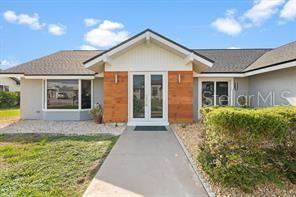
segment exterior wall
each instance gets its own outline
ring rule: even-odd
[[[127,122],[128,118],[128,72],[105,72],[104,75],[104,122]],[[118,76],[118,82],[116,85],[115,80],[115,74],[119,75]]]
[[[168,118],[171,117],[171,122],[191,122],[193,118],[192,108],[193,104],[192,99],[192,83],[193,79],[192,64],[186,64],[185,58],[175,52],[152,42],[148,44],[144,42],[136,46],[130,48],[119,54],[117,54],[108,58],[108,64],[105,65],[104,82],[104,122],[128,122],[128,72],[151,72],[155,71],[164,72],[168,72],[174,75],[174,70],[176,73],[182,73],[182,84],[177,84],[177,74],[171,84],[171,90],[168,90],[168,97],[171,103],[168,106]],[[119,74],[119,80],[118,84],[114,84],[114,78],[115,72]],[[177,89],[180,88],[185,89],[178,93]],[[179,107],[185,109],[180,113]],[[189,87],[183,87],[183,85],[189,85]],[[170,95],[176,95],[172,99]],[[168,85],[170,86],[170,81]]]
[[[21,87],[19,86],[21,85],[17,85],[15,81],[12,79],[8,77],[0,77],[0,85],[10,86],[9,87],[9,92],[20,92]]]
[[[168,114],[169,122],[192,122],[193,120],[193,72],[191,71],[169,71],[168,74]],[[181,81],[179,84],[178,80],[178,77],[179,73],[181,76]]]
[[[249,95],[252,96],[251,101],[251,106],[256,107],[263,107],[275,105],[281,105],[285,104],[296,105],[296,67],[292,67],[294,68],[289,68],[283,69],[276,71],[260,74],[249,77]],[[263,97],[266,101],[266,102],[258,96],[259,92]],[[282,96],[287,97],[282,99]]]
[[[21,79],[21,96],[20,101],[21,115],[20,113],[21,119],[42,119],[42,80],[36,79],[28,80],[30,79]]]
[[[82,120],[89,120],[91,118],[89,114],[89,113],[88,109],[87,111],[44,111],[43,114],[43,120],[69,120],[73,121]]]
[[[239,103],[239,98],[245,96],[247,96],[249,92],[249,78],[247,77],[241,77],[239,78],[234,78],[234,83],[233,98],[234,100],[233,105],[237,106],[241,105]]]
[[[199,111],[198,106],[198,88],[202,88],[198,86],[198,78],[194,78],[193,81],[193,118],[194,120],[198,120],[198,109]]]
[[[28,119],[59,120],[87,120],[91,119],[89,114],[89,110],[73,111],[46,111],[42,109],[42,79],[21,79],[21,101],[20,105],[21,109],[21,119]],[[93,98],[94,104],[98,102],[103,103],[103,80],[101,77],[100,79],[96,78],[93,83],[94,87]]]
[[[104,105],[104,79],[102,78],[95,78],[95,80],[93,82],[93,103],[94,105],[98,103],[102,105]]]
[[[164,48],[152,43],[149,44],[143,43],[138,45],[115,57],[112,57],[108,60],[111,66],[105,66],[105,71],[176,71],[180,70],[187,71],[192,71],[192,65],[185,65],[184,57],[182,57]]]

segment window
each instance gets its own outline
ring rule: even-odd
[[[0,91],[7,92],[9,92],[9,86],[4,85],[0,85]]]
[[[202,105],[205,106],[216,106],[214,105],[222,106],[229,105],[229,82],[227,81],[204,81],[206,82],[202,82]]]
[[[81,108],[84,109],[90,109],[91,107],[91,81],[89,80],[81,80],[81,100],[82,98],[81,103]]]
[[[228,82],[216,82],[216,105],[223,106],[228,105]]]
[[[92,105],[92,81],[90,80],[80,80],[76,79],[72,80],[73,79],[67,80],[61,79],[55,80],[57,79],[50,79],[44,82],[46,83],[45,87],[47,84],[47,90],[45,90],[47,94],[46,101],[45,101],[47,109],[55,109],[74,110],[87,109],[91,109]],[[80,104],[81,102],[81,106],[80,108]],[[81,96],[79,94],[80,92]],[[80,86],[78,85],[81,84]]]
[[[78,109],[79,105],[78,88],[78,80],[48,80],[47,83],[47,109]]]
[[[214,82],[202,82],[202,104],[205,106],[210,106],[214,105]]]

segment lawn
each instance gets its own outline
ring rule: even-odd
[[[0,135],[0,192],[1,196],[81,196],[85,190],[116,141],[117,137],[108,135],[92,136],[58,136],[30,134],[20,134],[8,135]]]
[[[20,114],[20,109],[18,108],[14,108],[12,109],[0,109],[0,121],[6,120],[17,119],[19,118]]]

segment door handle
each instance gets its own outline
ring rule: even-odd
[[[149,105],[148,104],[148,100],[147,102],[148,98],[146,94],[145,96],[145,106]]]

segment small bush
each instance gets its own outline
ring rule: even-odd
[[[19,106],[20,100],[20,94],[16,92],[0,92],[0,108],[11,108]]]
[[[215,182],[232,187],[240,187],[243,191],[250,192],[255,186],[269,182],[282,186],[281,179],[284,177],[294,183],[296,174],[295,141],[296,107],[281,107],[258,109],[228,107],[212,107],[202,109],[203,119],[203,132],[204,139],[198,159],[201,163],[203,168]]]

